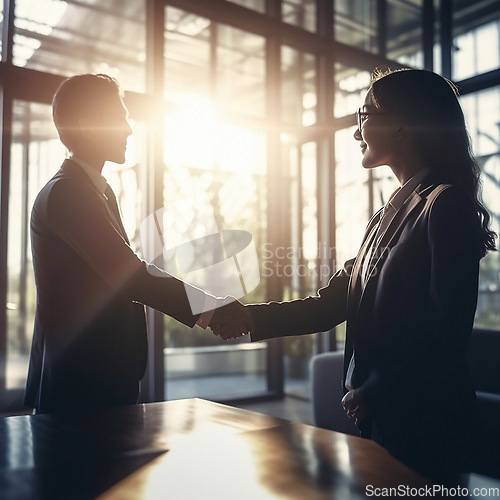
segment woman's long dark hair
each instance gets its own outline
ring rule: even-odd
[[[469,195],[473,202],[481,225],[480,235],[482,256],[496,249],[495,241],[496,233],[490,229],[490,216],[481,200],[481,172],[472,152],[471,142],[466,126],[464,115],[458,99],[458,89],[452,82],[430,71],[409,69],[384,72],[377,69],[373,74],[370,92],[374,105],[385,112],[396,115],[411,129],[419,151],[425,164],[438,174],[443,182],[459,186]]]

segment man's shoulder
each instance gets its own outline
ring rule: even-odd
[[[92,190],[92,186],[85,174],[78,166],[69,160],[66,160],[61,167],[45,185],[38,194],[35,200],[33,208],[35,209],[44,206],[51,206],[62,207],[68,203],[76,203],[79,198],[87,198]]]
[[[91,186],[88,177],[78,164],[68,159],[63,162],[63,163],[59,169],[40,191],[49,191],[55,187],[61,188],[66,186],[71,187],[85,189]]]

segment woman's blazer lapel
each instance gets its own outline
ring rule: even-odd
[[[382,208],[373,215],[369,222],[365,233],[365,237],[354,263],[350,279],[348,291],[348,317],[355,318],[352,307],[356,307],[359,303],[358,299],[361,292],[361,280],[362,264],[373,242],[383,210]]]
[[[363,284],[361,292],[360,303],[367,288],[374,282],[373,278],[377,276],[380,272],[380,268],[391,249],[398,241],[401,233],[410,216],[418,206],[423,204],[430,193],[434,193],[436,184],[433,184],[428,177],[415,189],[401,207],[396,213],[385,231],[381,236],[376,244],[377,246],[372,253],[374,260],[370,263],[369,272]]]
[[[422,200],[422,198],[417,190],[415,190],[396,213],[386,229],[380,237],[372,254],[375,259],[371,263],[367,277],[365,281],[365,288],[376,269],[381,259],[397,241],[397,239],[410,214],[418,205]]]

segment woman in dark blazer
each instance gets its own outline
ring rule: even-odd
[[[360,146],[363,167],[367,169],[389,164],[401,186],[370,220],[358,256],[346,263],[314,297],[289,302],[249,305],[241,308],[253,342],[274,337],[325,331],[347,320],[344,379],[346,394],[342,403],[349,416],[354,418],[363,436],[376,440],[398,458],[431,479],[442,482],[452,481],[456,473],[466,469],[472,443],[468,439],[475,408],[475,392],[466,364],[466,351],[473,324],[478,292],[479,260],[489,251],[495,249],[495,234],[489,228],[490,217],[479,198],[480,171],[471,153],[470,142],[455,85],[434,73],[421,70],[405,70],[374,75],[363,106],[357,111],[358,125],[354,135]],[[243,332],[228,324],[214,331],[223,338],[231,338]]]

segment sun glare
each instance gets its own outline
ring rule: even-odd
[[[165,119],[165,147],[166,163],[199,168],[211,168],[218,148],[221,124],[215,108],[207,99],[192,97],[188,98],[180,98],[172,114],[167,115]]]
[[[211,100],[201,97],[191,95],[187,96],[179,96],[172,112],[165,117],[165,162],[168,168],[178,166],[212,170],[217,169],[249,174],[260,171],[264,168],[265,148],[264,135],[246,128],[239,127],[224,120],[224,116]]]

